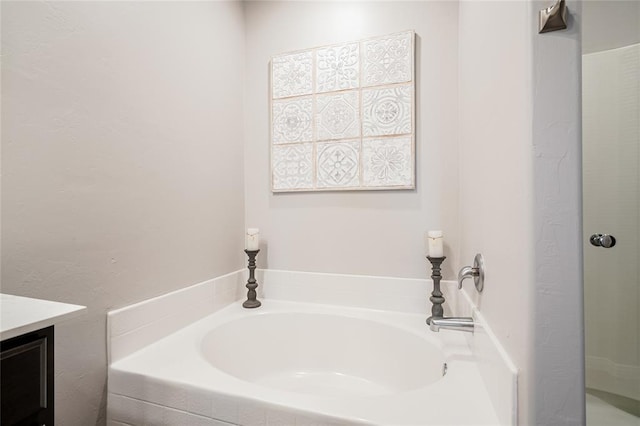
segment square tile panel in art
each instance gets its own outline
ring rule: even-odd
[[[415,114],[414,31],[407,31],[355,42],[348,42],[278,55],[271,59],[271,186],[273,192],[344,190],[372,190],[411,189],[415,187]]]

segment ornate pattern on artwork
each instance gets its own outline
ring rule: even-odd
[[[312,122],[312,98],[296,98],[291,100],[274,101],[272,105],[272,140],[274,144],[301,142],[309,142],[313,140]]]
[[[412,184],[413,154],[411,137],[407,136],[402,137],[379,139],[372,139],[363,141],[362,153],[363,173],[363,185],[370,187],[403,186],[408,186]]]
[[[316,99],[316,129],[317,133],[316,140],[329,140],[353,138],[360,136],[360,122],[359,91],[349,91],[336,94],[319,95]]]
[[[313,188],[313,162],[312,158],[313,152],[313,143],[305,143],[307,144],[284,145],[278,145],[273,147],[272,155],[273,175],[273,190],[289,190],[293,188],[300,189],[309,189]]]
[[[312,75],[313,58],[311,50],[306,52],[284,55],[273,58],[272,63],[272,99],[311,94],[313,90]]]
[[[363,42],[363,54],[364,58],[363,71],[363,85],[368,86],[387,84],[408,82],[412,80],[413,68],[413,33],[403,33],[391,36],[383,37]]]
[[[414,31],[399,33],[356,42],[344,43],[275,56],[271,63],[271,185],[274,192],[340,190],[409,189],[415,188],[414,45]]]
[[[412,91],[413,85],[396,86],[391,88],[375,88],[363,90],[363,136],[399,135],[411,133],[412,119]]]
[[[316,51],[316,93],[358,88],[359,86],[359,43],[351,43],[320,49]]]
[[[360,141],[355,141],[343,142],[321,143],[317,143],[317,186],[322,188],[341,187],[359,187],[359,157]]]

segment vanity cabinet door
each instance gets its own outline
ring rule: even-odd
[[[46,425],[50,426],[54,424],[54,398],[53,391],[54,369],[53,344],[54,339],[53,326],[7,340],[0,343],[1,420],[0,424],[8,426],[19,425]]]

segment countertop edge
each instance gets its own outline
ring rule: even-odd
[[[51,326],[56,324],[79,316],[88,311],[86,306],[58,302],[46,301],[52,304],[56,304],[60,305],[57,309],[58,312],[44,314],[39,318],[23,322],[17,321],[5,330],[0,323],[0,342],[34,331]],[[42,299],[36,299],[38,303],[42,303]],[[24,307],[28,309],[29,306]]]

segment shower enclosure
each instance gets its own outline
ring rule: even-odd
[[[640,426],[640,161],[640,45],[634,34],[605,43],[592,42],[588,31],[598,31],[589,25],[590,21],[586,18],[583,30],[586,51],[583,51],[583,206],[584,244],[585,350],[587,406],[587,426],[606,425]],[[635,27],[640,28],[640,10],[630,9],[634,2],[606,2],[610,8],[619,6],[625,10],[613,11],[602,6],[598,13],[638,13]],[[599,7],[585,2],[585,14],[589,13],[588,7]]]

